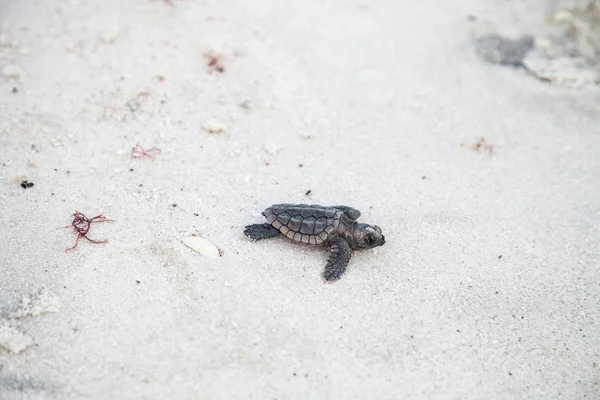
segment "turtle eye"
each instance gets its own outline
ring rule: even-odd
[[[374,244],[375,240],[372,234],[367,234],[366,237],[366,242],[369,246],[370,245]]]

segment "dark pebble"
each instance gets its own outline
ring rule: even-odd
[[[518,67],[523,65],[523,60],[534,46],[534,41],[533,37],[525,35],[517,39],[513,39],[495,34],[490,34],[476,39],[475,44],[475,49],[480,58],[489,63],[509,66]]]

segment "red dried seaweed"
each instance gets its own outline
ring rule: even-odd
[[[476,151],[481,152],[488,151],[491,155],[494,151],[494,145],[488,143],[486,138],[485,137],[481,137],[477,142],[472,145],[472,149]]]
[[[73,215],[73,220],[70,226],[66,226],[66,228],[73,227],[75,233],[78,235],[75,243],[72,247],[65,250],[65,252],[69,251],[77,247],[79,239],[83,237],[84,238],[89,241],[96,244],[102,244],[107,242],[107,239],[100,241],[90,239],[87,235],[90,229],[92,223],[109,222],[113,222],[113,220],[108,219],[102,214],[96,216],[90,219],[86,217],[82,212],[76,211]]]
[[[135,147],[132,148],[131,153],[131,157],[135,159],[143,158],[145,156],[149,158],[154,161],[155,157],[159,155],[162,151],[158,148],[153,147],[147,150],[144,150],[142,146],[138,143],[137,143]]]
[[[225,70],[225,68],[222,61],[222,55],[214,52],[210,51],[206,53],[205,52],[204,57],[208,60],[207,63],[208,70],[211,74],[214,70],[222,74]]]

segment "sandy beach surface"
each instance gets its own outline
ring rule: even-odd
[[[0,8],[0,399],[600,399],[600,93],[597,85],[566,85],[552,79],[537,79],[523,68],[486,62],[474,49],[473,36],[485,31],[514,36],[547,32],[547,1],[460,0],[448,2],[307,0],[301,2],[177,0],[2,0]],[[384,247],[354,253],[347,272],[338,282],[325,284],[321,276],[329,251],[276,238],[252,243],[242,234],[245,225],[264,221],[261,212],[273,203],[349,204],[363,212],[360,221],[380,225],[387,240]],[[81,240],[73,250],[77,234],[70,227],[76,210],[91,218],[100,214],[114,221],[90,223],[88,237],[102,244]],[[184,246],[184,238],[202,236],[220,250],[215,258]],[[133,153],[137,142],[147,153]]]

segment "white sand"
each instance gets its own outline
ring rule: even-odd
[[[65,1],[5,0],[0,3],[0,70],[10,67],[0,83],[0,318],[14,335],[33,338],[33,343],[18,354],[0,348],[0,399],[295,399],[592,399],[600,397],[600,255],[600,96],[592,89],[571,90],[542,83],[519,70],[483,64],[468,43],[469,14],[494,22],[506,34],[531,33],[543,24],[545,1],[509,2],[466,0],[455,2],[375,1],[223,1],[175,0],[174,7],[157,0]],[[388,243],[375,251],[356,252],[344,278],[326,286],[320,276],[328,252],[275,239],[252,244],[242,236],[243,225],[261,221],[260,211],[277,201],[351,205],[362,210],[361,220],[381,225]],[[75,209],[91,217],[101,212],[116,222],[93,224],[89,235],[108,244],[81,243],[66,254],[76,236],[67,226]],[[54,313],[9,317],[44,286],[61,304]],[[202,257],[181,242],[192,233],[210,240],[225,253],[218,259]],[[137,143],[163,150],[155,159],[130,160],[129,151]],[[223,73],[208,70],[206,52],[222,53]],[[468,148],[482,136],[495,147],[492,155]],[[203,127],[212,120],[224,124],[226,130],[209,134]],[[36,185],[24,190],[18,185],[23,178]]]

